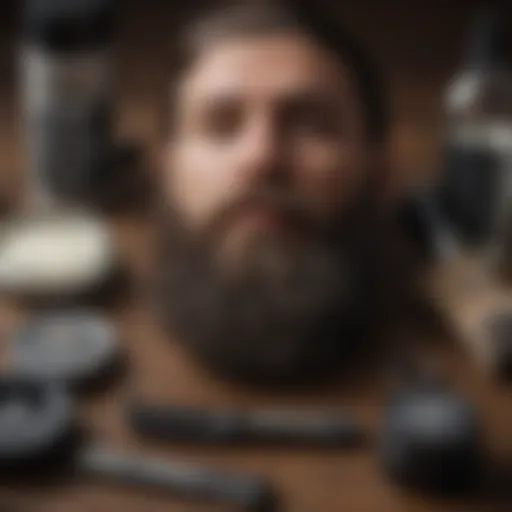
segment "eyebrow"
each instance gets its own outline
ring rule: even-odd
[[[316,105],[319,107],[332,107],[340,103],[340,99],[336,93],[332,90],[324,87],[304,87],[300,89],[291,89],[288,91],[284,90],[278,93],[273,100],[278,103],[283,102],[290,105],[301,104]],[[227,90],[215,92],[204,100],[207,106],[214,106],[233,103],[241,103],[245,98],[244,94],[236,90],[231,90]]]
[[[285,97],[287,104],[301,104],[312,105],[320,107],[328,107],[332,108],[334,105],[338,105],[341,101],[340,97],[331,90],[324,88],[308,88],[294,91]]]

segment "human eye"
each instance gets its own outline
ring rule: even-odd
[[[296,135],[315,137],[331,137],[339,135],[341,131],[341,122],[336,106],[321,98],[308,96],[298,98],[289,104],[285,110],[284,119],[287,129]]]
[[[200,117],[200,130],[203,136],[213,140],[226,141],[234,139],[239,133],[242,128],[243,118],[243,114],[242,109],[238,103],[233,101],[225,101],[219,100],[207,105]]]

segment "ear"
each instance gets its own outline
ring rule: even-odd
[[[159,148],[157,157],[158,161],[157,160],[159,178],[160,186],[167,187],[170,183],[173,166],[174,154],[175,148],[172,141],[168,140]]]
[[[150,182],[150,187],[154,192],[154,196],[162,201],[171,185],[172,178],[171,174],[172,170],[172,153],[173,149],[170,143],[164,142],[165,143],[155,144],[149,153],[148,172],[148,178]]]
[[[161,143],[156,153],[156,161],[157,167],[159,172],[163,173],[169,166],[172,159],[172,146],[171,141],[166,140]]]

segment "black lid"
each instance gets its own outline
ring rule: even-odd
[[[507,65],[506,30],[502,14],[499,10],[490,7],[477,13],[472,26],[469,31],[467,44],[466,57],[466,62],[470,67],[485,68],[485,69],[501,67]]]
[[[440,390],[427,390],[419,388],[400,393],[387,408],[381,425],[379,451],[383,467],[394,479],[411,486],[436,493],[456,493],[468,491],[475,484],[483,466],[481,435],[481,426],[476,409],[468,402],[458,395]]]
[[[63,383],[67,385],[79,385],[102,380],[116,368],[119,354],[118,350],[117,333],[114,325],[105,317],[91,310],[71,308],[47,310],[33,316],[20,325],[14,333],[12,338],[11,369],[14,374],[34,381]]]
[[[50,51],[77,51],[93,47],[100,47],[109,43],[112,39],[114,31],[114,9],[113,0],[25,0],[23,16],[24,26],[24,35],[25,39],[43,46]]]
[[[2,477],[32,468],[40,468],[43,463],[47,469],[49,463],[56,460],[62,453],[69,440],[74,429],[73,412],[73,401],[66,387],[53,383],[39,382],[12,375],[1,375],[0,380],[0,473]]]

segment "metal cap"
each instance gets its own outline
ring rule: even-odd
[[[114,0],[25,0],[23,13],[24,29],[23,33],[26,40],[42,46],[49,51],[61,52],[76,51],[108,45],[112,40],[114,33]]]

